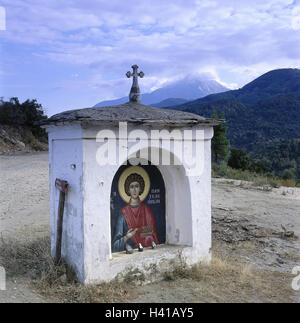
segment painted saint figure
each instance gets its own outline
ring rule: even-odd
[[[128,248],[138,248],[141,252],[141,248],[154,246],[159,243],[154,216],[150,208],[140,201],[140,195],[142,195],[145,188],[145,182],[142,176],[136,173],[132,173],[125,179],[124,188],[126,193],[130,199],[127,205],[122,208],[118,217],[112,242],[112,252],[128,251]]]

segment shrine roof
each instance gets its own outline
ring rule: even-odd
[[[112,122],[119,122],[124,121],[128,122],[149,123],[180,124],[204,124],[212,126],[220,124],[223,121],[209,118],[205,118],[196,114],[187,112],[169,109],[159,108],[144,105],[138,102],[133,102],[131,101],[121,105],[113,106],[109,106],[98,108],[89,108],[65,111],[40,122],[39,125],[52,125],[76,122],[86,122],[90,121],[97,122],[101,122],[105,121]]]

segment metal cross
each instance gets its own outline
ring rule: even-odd
[[[138,73],[138,68],[137,64],[132,66],[133,72],[132,74],[129,70],[126,74],[126,75],[128,78],[133,77],[133,82],[129,96],[130,102],[136,102],[140,103],[141,101],[141,96],[139,87],[138,82],[138,77],[142,78],[144,77],[144,73],[142,71]]]

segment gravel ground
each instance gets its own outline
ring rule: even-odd
[[[231,248],[237,254],[260,269],[270,269],[282,272],[291,273],[293,267],[300,264],[300,245],[298,237],[300,237],[300,188],[282,188],[269,190],[265,188],[255,188],[249,183],[238,181],[219,179],[213,179],[212,190],[213,236],[215,241],[223,242],[229,245],[241,243],[253,242],[260,247],[250,249],[245,255],[245,248]],[[0,233],[3,238],[33,239],[49,235],[49,194],[48,171],[48,153],[29,153],[9,156],[0,156]],[[38,295],[29,285],[25,278],[16,280],[8,279],[6,291],[0,291],[0,303],[11,302],[42,302],[47,301]],[[174,294],[174,287],[168,295],[162,289],[157,293],[157,288],[145,287],[144,292],[135,301],[154,301],[193,301],[195,291],[180,290]],[[295,292],[293,297],[296,302],[300,302],[300,292]],[[284,236],[286,231],[295,233],[289,237]],[[181,293],[183,298],[178,299],[177,294]]]

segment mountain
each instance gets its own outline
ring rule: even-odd
[[[259,101],[276,95],[290,93],[294,93],[300,91],[300,69],[278,69],[266,73],[249,83],[240,89],[227,91],[222,93],[212,94],[197,100],[197,103],[204,102],[211,102],[222,99],[233,99],[239,101],[239,102],[248,104],[255,103]]]
[[[223,93],[210,95],[181,105],[169,108],[195,113],[209,118],[214,110],[219,114],[224,112],[225,118],[228,122],[228,137],[233,147],[243,149],[259,160],[269,160],[278,155],[278,160],[274,160],[266,164],[272,165],[274,172],[280,175],[284,169],[283,160],[281,156],[285,154],[285,151],[278,152],[279,146],[282,151],[284,145],[276,143],[284,141],[287,147],[294,147],[293,140],[300,138],[300,69],[281,69],[268,72],[238,90],[227,91]],[[267,152],[272,151],[272,155]],[[289,167],[288,162],[285,167]]]
[[[213,93],[219,93],[229,90],[216,81],[211,79],[203,79],[200,77],[187,77],[183,79],[169,84],[150,93],[142,94],[142,103],[148,105],[160,103],[161,101],[172,98],[179,98],[190,101],[206,96]],[[95,105],[94,107],[100,107],[112,105],[117,105],[122,104],[128,102],[128,96],[115,100],[103,101]]]
[[[280,138],[288,139],[291,138],[300,138],[300,92],[295,93],[279,95],[263,100],[251,105],[242,103],[232,99],[222,99],[211,102],[207,102],[192,104],[187,104],[185,108],[169,107],[172,109],[177,109],[198,114],[209,118],[214,110],[219,114],[224,112],[225,118],[228,122],[228,136],[233,146],[237,148],[242,148],[249,152],[254,151],[257,144],[262,142]]]
[[[119,99],[110,100],[102,101],[98,103],[94,106],[95,108],[99,107],[110,106],[119,105],[127,103],[129,99],[128,100],[128,95],[127,97],[123,97]]]
[[[157,103],[151,104],[151,106],[161,108],[166,107],[170,107],[180,105],[189,102],[188,100],[180,98],[169,98]]]

